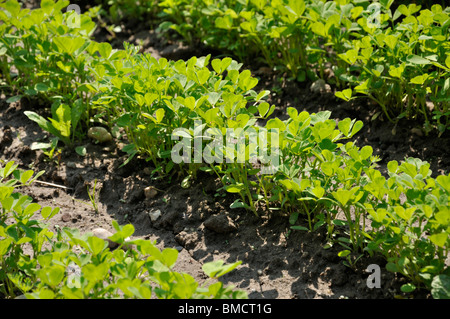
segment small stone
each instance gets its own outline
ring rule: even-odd
[[[221,214],[217,215],[213,215],[208,218],[204,223],[204,226],[209,229],[218,233],[228,233],[233,231],[237,228],[229,217]]]
[[[257,271],[258,276],[262,276],[263,275],[263,271],[259,269]]]
[[[329,93],[331,92],[331,88],[323,79],[319,79],[312,83],[310,90],[314,93],[322,93],[326,92]]]
[[[61,220],[64,222],[69,222],[72,218],[71,214],[66,212],[67,213],[63,213],[61,217]]]
[[[69,168],[73,168],[73,169],[77,168],[75,163],[70,161],[66,163],[66,167]]]
[[[145,197],[148,199],[154,198],[157,194],[158,192],[155,187],[151,186],[149,186],[144,189]]]
[[[412,133],[420,137],[424,136],[423,135],[423,133],[421,129],[419,128],[412,128],[411,130],[411,134]]]
[[[103,127],[91,127],[88,131],[88,137],[96,140],[100,143],[108,142],[112,140],[112,135]]]
[[[112,249],[117,248],[118,244],[119,243],[114,242],[109,239],[109,237],[113,235],[111,232],[102,228],[95,228],[92,232],[93,236],[100,238],[109,242],[109,248]]]
[[[152,211],[148,213],[150,218],[152,222],[155,222],[161,215],[161,211],[158,209],[154,211]]]

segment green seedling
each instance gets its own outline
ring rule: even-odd
[[[340,252],[339,251],[338,256],[345,259],[343,262],[344,265],[354,270],[356,270],[356,264],[359,259],[364,256],[363,254],[359,255],[355,260],[352,256],[350,250],[344,250]]]
[[[96,196],[96,191],[97,179],[95,179],[93,188],[91,189],[89,185],[86,187],[88,196],[90,201],[89,205],[91,206],[96,214],[98,214],[99,210],[99,209]],[[88,204],[83,201],[77,199],[73,197],[72,200],[77,201],[84,204]],[[122,199],[120,201],[125,203],[126,201]]]
[[[90,201],[93,208],[96,214],[97,213],[98,215],[98,206],[96,196],[96,191],[97,179],[94,180],[94,185],[92,189],[92,191],[91,192],[88,186],[87,189],[87,190]]]
[[[51,139],[51,143],[42,143],[34,142],[31,146],[31,150],[41,149],[50,161],[55,161],[59,164],[60,163],[61,151],[58,147],[58,143],[59,139],[55,137]]]

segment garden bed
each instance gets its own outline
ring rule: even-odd
[[[23,99],[10,104],[6,103],[7,96],[3,95],[0,102],[0,151],[2,160],[15,161],[23,168],[47,171],[39,180],[50,184],[35,183],[21,190],[42,205],[59,206],[62,211],[51,220],[50,230],[54,231],[58,227],[74,227],[85,233],[99,227],[112,231],[111,220],[116,220],[121,224],[132,223],[136,230],[133,237],[156,240],[160,248],[174,247],[180,252],[175,269],[189,273],[200,283],[206,279],[200,267],[206,262],[220,259],[229,262],[242,261],[242,265],[220,279],[247,292],[250,298],[308,299],[321,298],[392,298],[396,296],[430,298],[429,292],[417,291],[410,295],[401,294],[399,287],[406,282],[402,277],[384,270],[385,262],[382,258],[360,258],[353,269],[344,265],[338,255],[340,247],[325,248],[325,231],[310,232],[291,230],[288,218],[275,213],[263,212],[258,218],[244,209],[229,209],[234,197],[219,190],[221,182],[209,174],[201,173],[188,189],[181,187],[181,178],[159,179],[148,162],[137,157],[122,167],[128,155],[120,150],[127,141],[122,137],[105,144],[96,144],[87,138],[82,144],[86,146],[87,154],[83,157],[73,152],[64,152],[50,161],[40,150],[31,150],[32,142],[49,140],[39,126],[24,115],[24,111],[34,110],[39,101]],[[379,120],[369,121],[375,108],[366,100],[346,102],[337,99],[332,92],[311,92],[310,84],[294,82],[260,65],[252,68],[252,74],[259,79],[258,89],[271,90],[270,102],[278,107],[273,115],[283,119],[289,106],[312,113],[327,110],[332,112],[331,118],[342,119],[348,117],[362,120],[365,126],[354,138],[358,146],[370,145],[381,160],[379,164],[381,172],[386,174],[386,164],[392,160],[402,161],[405,157],[416,157],[429,161],[434,176],[449,172],[450,161],[447,155],[450,144],[448,131],[438,139],[433,133],[425,137],[414,123],[402,121],[395,127],[396,135],[392,134],[394,127],[390,122]],[[126,41],[135,44],[143,44],[142,51],[174,60],[219,53],[205,48],[189,48],[176,41],[170,42],[159,37],[145,25],[124,24],[115,39],[110,39],[107,32],[100,28],[96,35],[98,41],[109,40],[115,47]],[[382,267],[381,288],[368,288],[366,267],[374,263]],[[98,212],[94,210],[88,194],[95,186]],[[153,186],[157,193],[146,197],[145,188]],[[150,215],[159,209],[161,216],[153,222]]]

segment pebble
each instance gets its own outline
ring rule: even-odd
[[[69,168],[75,168],[73,169],[77,168],[76,164],[77,163],[73,162],[70,161],[66,163],[66,167]]]
[[[312,83],[310,90],[314,93],[322,93],[326,92],[329,93],[331,92],[331,88],[329,84],[327,84],[323,79],[319,79]]]
[[[64,222],[69,222],[72,218],[71,214],[66,212],[67,213],[63,213],[61,217],[61,220]]]
[[[228,216],[222,215],[212,215],[204,222],[204,226],[209,229],[218,233],[228,233],[233,231],[237,229],[237,228],[233,222]]]
[[[263,275],[263,271],[259,269],[257,271],[258,276],[262,276]]]
[[[113,235],[111,232],[102,228],[95,228],[92,232],[93,236],[100,238],[104,240],[108,241],[109,247],[111,249],[117,248],[118,247],[118,243],[114,242],[109,239],[109,237]]]
[[[156,221],[161,215],[161,211],[158,209],[154,211],[152,211],[148,213],[150,218],[152,222]]]
[[[150,186],[149,186],[144,189],[145,197],[148,199],[154,198],[156,196],[158,192],[155,188],[156,187]]]
[[[100,143],[108,142],[112,140],[112,135],[103,127],[91,127],[88,131],[88,137],[96,140]]]

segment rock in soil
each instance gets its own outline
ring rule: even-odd
[[[93,236],[95,236],[104,240],[108,241],[109,247],[110,249],[114,249],[118,247],[118,243],[114,242],[109,239],[109,237],[113,235],[111,232],[102,228],[95,228],[92,232]]]
[[[237,229],[232,220],[227,216],[220,214],[216,214],[218,215],[213,215],[207,219],[204,223],[204,226],[209,229],[215,232],[220,233],[228,233],[233,231]]]

